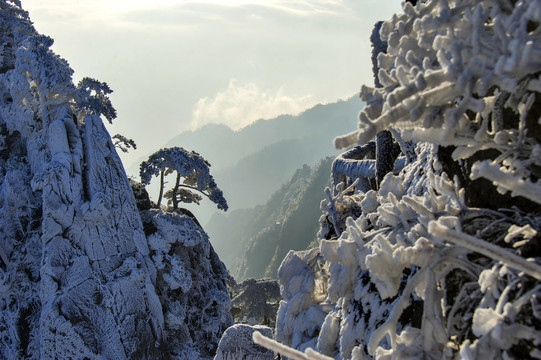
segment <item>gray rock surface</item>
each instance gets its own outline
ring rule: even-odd
[[[272,329],[264,326],[252,326],[240,324],[236,324],[228,328],[220,341],[217,353],[214,360],[270,360],[274,359],[274,353],[254,343],[252,339],[252,335],[254,331],[258,331],[263,335],[270,338],[274,337]]]

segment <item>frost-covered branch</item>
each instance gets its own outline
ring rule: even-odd
[[[359,131],[335,140],[342,147],[356,143],[366,144],[382,131],[391,130],[399,135],[403,144],[408,140],[425,141],[445,146],[454,146],[453,159],[466,159],[481,151],[493,149],[501,153],[494,161],[520,177],[506,185],[508,189],[516,185],[517,193],[535,190],[527,181],[530,176],[538,177],[539,155],[537,112],[541,102],[536,94],[541,91],[539,75],[541,68],[541,34],[538,29],[540,20],[537,15],[541,6],[538,1],[519,1],[512,5],[499,1],[481,2],[468,0],[463,2],[441,1],[418,2],[416,6],[404,3],[404,12],[381,25],[379,44],[387,43],[386,54],[380,44],[377,57],[378,71],[375,88],[363,86],[360,97],[368,103],[359,116]],[[490,169],[485,166],[476,171],[475,179],[491,175]]]
[[[332,183],[335,188],[341,181],[349,187],[354,180],[358,179],[359,183],[358,187],[361,191],[366,192],[376,187],[376,176],[377,172],[381,176],[380,182],[389,171],[389,160],[394,161],[391,165],[390,170],[396,172],[400,170],[404,167],[406,161],[405,157],[396,158],[396,156],[385,154],[388,150],[393,152],[394,145],[387,148],[381,145],[379,162],[376,158],[376,143],[371,142],[363,146],[357,146],[341,154],[333,161],[332,168]],[[379,165],[380,171],[376,172]],[[382,137],[387,135],[382,133]]]
[[[261,335],[261,332],[255,331],[252,336],[255,343],[275,352],[288,357],[294,360],[333,360],[333,358],[325,356],[321,354],[310,348],[307,349],[304,353],[292,348],[282,344],[274,340]]]
[[[133,139],[129,139],[124,136],[120,134],[116,134],[112,137],[113,141],[113,145],[117,148],[119,148],[122,152],[126,153],[128,152],[130,148],[137,149],[136,143]]]
[[[369,180],[371,178],[374,182],[376,169],[375,155],[376,147],[374,142],[370,142],[369,144],[362,146],[357,146],[341,154],[334,160],[332,165],[333,183],[333,187],[335,187],[341,182],[347,183],[347,178],[355,179],[356,178],[360,178],[365,191],[368,191],[370,187]]]
[[[472,179],[483,177],[491,181],[498,187],[499,191],[504,192],[511,191],[513,196],[521,196],[541,204],[541,184],[535,183],[528,179],[526,180],[507,171],[501,171],[506,169],[490,161],[484,161],[475,163],[472,168]]]
[[[510,267],[523,272],[541,281],[541,267],[534,262],[531,262],[500,247],[491,243],[451,229],[443,225],[436,221],[431,221],[429,224],[428,231],[435,236],[454,243],[484,255],[492,259],[497,260]]]
[[[184,189],[177,189],[175,192],[173,188],[164,194],[164,198],[168,200],[168,204],[171,203],[174,209],[178,208],[178,202],[187,203],[194,203],[199,205],[200,202],[203,198],[198,194],[188,190]],[[192,188],[195,190],[199,191],[198,189]]]
[[[85,113],[93,114],[98,116],[102,115],[111,123],[117,117],[116,112],[108,96],[112,91],[106,83],[85,76],[77,85],[77,106],[79,110]]]

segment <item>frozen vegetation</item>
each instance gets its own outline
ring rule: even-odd
[[[160,176],[160,188],[159,197],[157,201],[157,207],[160,208],[164,186],[164,176],[170,173],[176,172],[176,178],[174,188],[163,195],[170,200],[174,210],[179,209],[178,202],[199,204],[202,198],[199,194],[204,195],[217,205],[218,208],[226,211],[228,208],[227,202],[210,173],[210,163],[200,155],[194,151],[187,151],[180,147],[162,149],[156,152],[140,165],[140,174],[142,182],[145,186],[149,184],[153,176]],[[199,191],[196,194],[192,190]]]
[[[441,0],[404,3],[402,13],[383,23],[372,39],[377,60],[376,87],[363,86],[360,97],[368,103],[359,116],[359,129],[334,141],[337,146],[361,145],[339,157],[333,166],[334,188],[327,191],[327,199],[323,201],[319,247],[306,251],[288,253],[279,270],[282,297],[276,325],[276,343],[255,333],[256,342],[295,359],[392,359],[541,359],[541,249],[540,245],[541,215],[541,1],[473,0],[452,1]],[[397,159],[392,147],[400,146]],[[379,146],[388,150],[380,155]]]
[[[65,60],[51,52],[52,39],[37,33],[19,2],[2,0],[0,6],[0,358],[7,359],[192,359],[213,357],[223,331],[232,324],[226,282],[229,276],[225,267],[214,252],[204,231],[188,216],[149,209],[142,190],[138,188],[136,201],[114,145],[102,122],[101,116],[112,122],[116,114],[107,96],[111,91],[105,83],[85,78],[76,87],[72,82],[72,71]]]

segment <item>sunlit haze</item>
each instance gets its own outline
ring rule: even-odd
[[[295,114],[318,103],[332,102],[353,96],[363,83],[372,83],[369,35],[374,23],[400,10],[400,0],[257,1],[105,0],[80,1],[70,0],[23,0],[22,5],[28,11],[38,31],[55,39],[53,50],[66,59],[75,72],[75,82],[86,75],[108,83],[114,91],[111,97],[119,116],[109,128],[111,134],[120,133],[137,141],[138,150],[122,156],[127,167],[163,146],[166,141],[183,131],[197,128],[207,123],[225,123],[236,130],[260,118],[269,118],[286,113]],[[356,119],[352,119],[352,128],[356,126]]]

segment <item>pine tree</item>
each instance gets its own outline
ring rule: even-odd
[[[153,176],[159,176],[160,180],[160,188],[157,203],[158,209],[161,205],[161,201],[164,196],[165,176],[176,172],[175,184],[172,190],[166,193],[165,197],[171,200],[174,209],[178,209],[178,202],[193,203],[199,203],[202,198],[191,190],[197,191],[205,196],[215,203],[219,209],[226,211],[228,208],[227,202],[210,173],[210,163],[197,153],[193,151],[188,151],[180,147],[173,147],[159,150],[153,154],[145,161],[140,164],[140,173],[142,184],[149,185]]]

